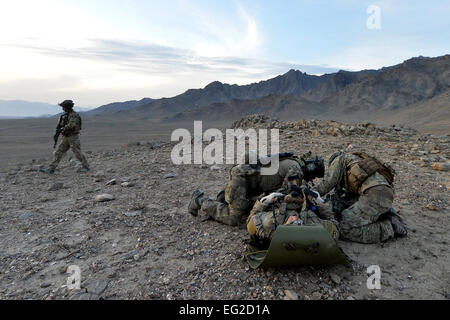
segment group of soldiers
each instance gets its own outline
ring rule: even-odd
[[[339,239],[367,244],[378,243],[397,237],[407,236],[407,228],[402,219],[393,209],[394,189],[393,191],[394,171],[388,164],[383,163],[377,158],[364,153],[353,153],[337,152],[330,158],[326,174],[323,158],[308,153],[298,158],[292,154],[279,154],[279,169],[277,173],[269,176],[261,174],[262,163],[236,165],[231,169],[229,181],[224,191],[220,192],[215,200],[207,197],[198,190],[194,191],[188,209],[191,215],[214,220],[232,226],[236,226],[245,220],[249,234],[256,243],[268,243],[279,225],[290,224],[306,225],[313,224],[321,224],[335,240]],[[313,185],[314,179],[322,179],[318,184]]]
[[[259,161],[255,164],[249,164],[249,155],[246,156],[246,164],[236,165],[231,169],[229,181],[225,189],[214,199],[207,198],[200,190],[194,191],[188,209],[193,216],[200,216],[204,219],[211,219],[232,226],[236,226],[245,221],[250,235],[256,242],[264,243],[270,240],[279,225],[288,224],[321,224],[335,240],[339,239],[363,243],[376,243],[407,235],[407,228],[402,219],[393,209],[394,189],[393,191],[394,171],[389,165],[372,156],[362,152],[345,153],[338,151],[330,157],[326,174],[323,158],[308,153],[298,157],[290,153],[278,154],[279,167],[276,174],[270,175],[261,174],[262,165]],[[64,113],[60,118],[56,129],[55,144],[59,134],[63,134],[62,140],[55,152],[53,161],[48,168],[41,171],[52,175],[65,153],[71,149],[82,165],[78,172],[86,172],[90,170],[86,158],[81,152],[79,135],[82,125],[81,117],[73,110],[74,104],[72,100],[66,100],[59,105],[63,108]],[[313,185],[314,179],[322,179],[318,184]]]

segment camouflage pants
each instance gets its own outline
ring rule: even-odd
[[[71,148],[76,157],[81,163],[84,168],[89,168],[89,165],[87,161],[85,156],[81,153],[81,146],[79,136],[78,134],[67,137],[63,136],[62,140],[57,149],[54,153],[54,158],[53,162],[49,166],[49,168],[55,170],[58,165],[65,154]]]
[[[202,203],[200,211],[202,216],[208,216],[214,220],[231,226],[235,226],[239,224],[241,220],[248,215],[256,200],[253,200],[249,191],[248,177],[233,175],[226,187],[225,192],[225,202],[221,202],[217,200],[208,199],[202,200]]]
[[[388,211],[392,208],[394,195],[393,190],[386,186],[377,186],[369,189],[362,195],[361,195],[356,203],[347,209],[342,211],[342,219],[340,222],[340,227],[341,239],[362,243],[378,243],[390,239],[394,237],[394,230],[389,220],[379,221],[380,216]]]

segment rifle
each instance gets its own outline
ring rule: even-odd
[[[59,137],[63,130],[63,128],[59,127],[59,124],[58,126],[55,133],[54,138],[53,136],[54,142],[54,149],[56,148]]]
[[[332,202],[332,210],[337,221],[341,221],[342,219],[342,211],[348,208],[353,205],[356,201],[356,199],[355,198],[351,199],[347,199],[347,198],[336,193],[335,194],[327,196],[327,199]]]
[[[64,127],[67,123],[67,113],[64,113],[60,118],[58,123],[54,137],[53,136],[54,142],[54,147],[55,149],[60,135],[64,129]],[[63,125],[60,124],[63,123]]]
[[[306,195],[304,196],[309,196],[316,201],[320,203],[324,203],[324,201],[321,197],[319,193],[305,186],[303,186],[299,187],[295,185],[291,185],[290,187],[292,191],[296,192],[300,194],[304,193]]]
[[[317,214],[319,214],[318,203],[324,203],[325,201],[321,198],[319,193],[314,191],[309,188],[305,186],[303,186],[299,187],[295,185],[291,185],[291,190],[299,194],[303,194],[305,199],[303,210],[308,209],[312,211]]]

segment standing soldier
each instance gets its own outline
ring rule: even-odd
[[[77,172],[83,173],[89,171],[89,165],[84,155],[82,154],[79,136],[80,131],[82,127],[82,121],[80,115],[73,110],[74,104],[72,100],[66,100],[60,104],[65,113],[60,118],[57,126],[55,138],[55,147],[58,135],[62,133],[62,140],[56,151],[54,153],[54,161],[50,164],[48,169],[42,169],[41,171],[52,175],[65,153],[71,148],[77,159],[81,162],[82,166]]]
[[[394,196],[393,184],[394,178],[394,173],[390,166],[371,156],[361,152],[349,153],[336,152],[330,159],[327,172],[323,180],[317,187],[317,191],[323,196],[335,189],[339,198],[332,201],[348,200],[349,204],[340,209],[335,211],[339,223],[341,239],[362,243],[377,243],[393,238],[407,235],[407,228],[401,219],[392,208]]]

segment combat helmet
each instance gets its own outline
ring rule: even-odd
[[[58,105],[64,108],[67,108],[72,109],[74,106],[74,102],[71,100],[66,100],[64,101]]]
[[[308,152],[308,153],[303,155],[300,159],[304,162],[305,166],[303,169],[304,173],[304,179],[307,181],[311,181],[316,178],[323,178],[325,174],[325,166],[323,157],[315,156],[313,156],[312,152]]]

